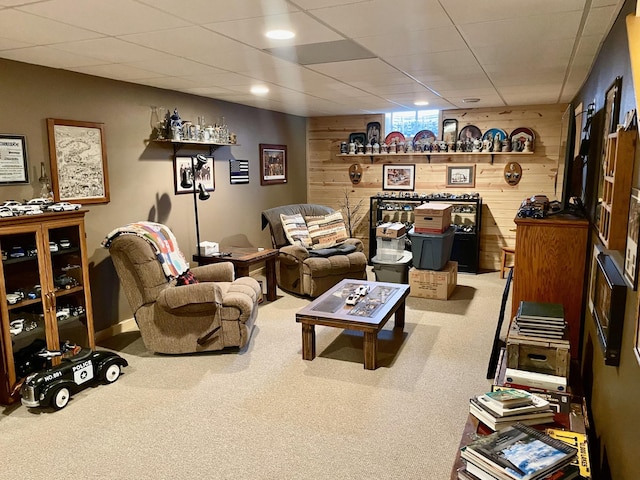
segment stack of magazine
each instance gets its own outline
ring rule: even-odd
[[[560,341],[564,340],[568,341],[565,334],[566,326],[564,315],[563,305],[554,303],[537,302],[521,301],[515,320],[516,331],[520,335],[531,337],[535,337]]]
[[[501,431],[477,439],[461,449],[461,456],[466,462],[466,466],[458,470],[458,478],[464,480],[540,480],[544,479],[565,480],[576,478],[580,472],[576,465],[569,465],[576,457],[577,449],[544,433],[522,424],[516,424]]]
[[[500,431],[516,423],[531,425],[549,423],[554,421],[555,411],[547,400],[524,390],[511,388],[498,390],[475,396],[470,399],[470,413],[475,417],[494,431]]]

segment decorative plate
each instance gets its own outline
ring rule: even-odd
[[[364,146],[367,142],[367,137],[366,133],[362,132],[357,132],[359,133],[351,133],[349,136],[349,143],[353,143],[360,144]]]
[[[390,145],[394,140],[396,144],[404,143],[405,141],[405,137],[402,133],[397,131],[393,131],[386,136],[385,140],[385,144]]]
[[[503,130],[498,128],[491,128],[485,132],[482,138],[482,140],[489,140],[493,142],[496,136],[497,136],[500,141],[504,140],[508,137],[507,133]]]
[[[460,131],[458,139],[462,141],[478,139],[482,139],[482,134],[481,130],[477,127],[473,125],[464,126]]]
[[[531,149],[533,152],[535,145],[535,136],[534,132],[530,129],[525,127],[520,127],[512,130],[510,137],[512,145],[512,151],[517,152],[522,152],[524,149],[524,145],[527,140],[531,141]]]
[[[436,141],[436,135],[432,131],[428,130],[420,130],[413,138],[414,149],[421,150],[417,147],[421,147],[427,144],[430,144]]]

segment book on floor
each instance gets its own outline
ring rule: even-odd
[[[506,389],[495,390],[485,393],[487,398],[496,402],[503,407],[512,407],[525,405],[529,405],[533,403],[530,392],[521,389],[505,388]]]
[[[476,396],[470,399],[469,412],[493,431],[498,431],[516,423],[522,423],[528,425],[536,425],[554,422],[556,412],[550,407],[543,410],[525,413],[509,416],[501,416],[483,406],[478,400]]]
[[[461,457],[491,475],[501,480],[539,480],[567,465],[574,460],[577,453],[577,449],[529,426],[518,423],[503,430],[477,439],[461,449]]]
[[[562,304],[543,302],[539,302],[521,301],[517,314],[518,318],[541,319],[552,322],[564,323],[564,309]]]
[[[552,428],[545,429],[545,433],[553,438],[560,440],[570,445],[578,450],[577,457],[575,464],[579,467],[580,475],[584,478],[591,478],[590,456],[589,455],[587,437],[585,433],[571,431]]]
[[[549,409],[549,402],[546,400],[531,393],[531,403],[527,405],[516,406],[512,407],[500,405],[499,403],[491,399],[485,394],[481,394],[476,397],[479,403],[483,405],[483,407],[493,412],[499,416],[508,416],[534,412]]]
[[[467,462],[466,466],[457,470],[459,480],[499,480],[499,477],[491,475],[472,463]],[[578,468],[573,465],[568,465],[542,478],[541,480],[571,480],[577,478],[580,473]]]

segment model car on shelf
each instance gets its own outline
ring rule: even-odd
[[[116,353],[107,351],[95,351],[91,349],[83,349],[78,346],[65,342],[60,350],[50,350],[44,349],[36,353],[36,356],[49,361],[56,357],[63,357],[60,364],[28,375],[20,387],[21,403],[29,408],[33,408],[50,406],[56,410],[64,408],[68,403],[72,395],[90,386],[100,383],[110,384],[116,381],[120,376],[122,368],[128,366],[128,362]]]
[[[41,198],[35,198],[30,200],[26,202],[26,205],[34,205],[42,207],[45,207],[52,204],[54,202],[48,198],[44,198],[40,197]]]
[[[9,217],[15,216],[11,208],[7,207],[0,207],[0,218]]]
[[[71,247],[71,243],[69,239],[61,239],[59,242],[60,249],[61,248],[66,249]]]
[[[78,281],[73,277],[66,274],[61,274],[54,279],[54,285],[58,288],[65,289],[69,289],[79,285]]]
[[[50,241],[49,244],[49,248],[50,252],[57,252],[59,251],[59,247],[57,243],[53,241]]]
[[[0,204],[0,207],[4,207],[8,208],[13,209],[13,207],[22,205],[21,202],[20,202],[13,200],[7,200]]]
[[[67,202],[59,202],[54,204],[47,207],[48,210],[57,212],[68,211],[72,211],[77,210],[81,208],[81,204],[74,204]]]
[[[7,293],[6,296],[7,301],[9,305],[12,305],[17,303],[23,299],[24,295],[21,293]]]
[[[23,247],[19,246],[13,246],[15,247],[11,247],[9,254],[8,253],[9,258],[17,258],[24,257],[25,255],[25,251]]]

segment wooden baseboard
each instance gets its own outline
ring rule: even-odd
[[[121,333],[129,332],[138,330],[138,328],[134,318],[130,318],[108,328],[95,333],[96,342],[99,342],[105,340]]]

